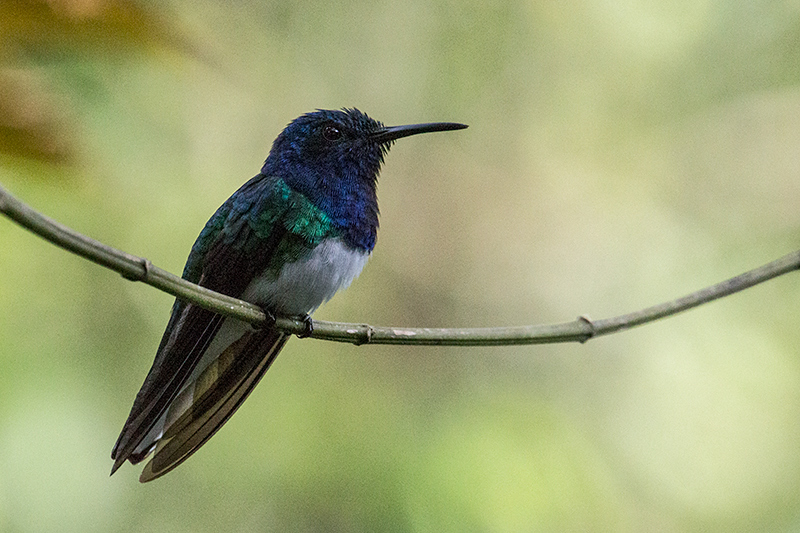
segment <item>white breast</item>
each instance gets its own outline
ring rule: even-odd
[[[299,315],[310,313],[330,298],[339,290],[348,286],[361,272],[369,257],[369,252],[355,250],[347,246],[339,239],[327,239],[317,246],[310,255],[302,260],[284,265],[277,277],[267,274],[253,280],[241,296],[242,299],[264,306],[280,314]]]

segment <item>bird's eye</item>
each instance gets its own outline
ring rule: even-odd
[[[322,134],[325,139],[329,141],[335,141],[341,138],[342,134],[339,128],[331,124],[329,124],[323,127]]]

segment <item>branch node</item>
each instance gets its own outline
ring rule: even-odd
[[[372,326],[367,324],[363,324],[362,327],[364,332],[362,336],[357,337],[353,342],[354,345],[359,346],[371,343],[375,331]]]
[[[592,320],[586,315],[580,315],[577,320],[589,326],[589,331],[584,339],[578,341],[582,344],[586,342],[595,336],[596,332],[594,324]]]
[[[137,262],[141,265],[142,269],[140,273],[132,274],[128,271],[124,272],[121,272],[122,277],[130,281],[139,282],[146,281],[149,276],[151,270],[153,266],[150,260],[143,258],[136,258]]]

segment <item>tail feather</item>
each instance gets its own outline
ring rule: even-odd
[[[167,413],[163,433],[157,441],[154,455],[141,474],[140,481],[145,482],[155,479],[171,471],[195,452],[228,420],[257,384],[288,339],[286,334],[274,329],[249,330],[227,348],[201,372],[195,381],[182,391]],[[182,401],[184,395],[191,395]]]
[[[170,327],[165,334],[155,362],[134,401],[134,405],[112,452],[112,457],[115,461],[111,471],[112,475],[127,459],[136,464],[147,455],[153,444],[149,439],[160,432],[158,426],[168,408],[187,382],[191,382],[192,376],[225,321],[224,317],[201,308],[189,305],[173,315],[170,324],[174,321],[185,323],[170,335]],[[167,356],[174,353],[182,355],[178,358]]]

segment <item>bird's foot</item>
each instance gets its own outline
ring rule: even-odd
[[[300,319],[304,323],[304,328],[302,332],[297,334],[297,338],[306,338],[311,336],[313,332],[314,328],[313,326],[313,322],[311,318],[308,314],[301,316]]]
[[[265,316],[266,317],[264,321],[257,329],[267,328],[273,328],[276,322],[276,318],[275,314],[268,309],[262,307],[261,309]]]

